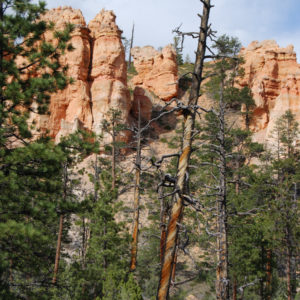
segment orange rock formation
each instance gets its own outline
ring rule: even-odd
[[[102,10],[89,24],[90,33],[92,38],[93,50],[93,58],[91,68],[91,78],[92,82],[91,87],[92,110],[94,122],[93,125],[93,130],[97,133],[101,133],[101,121],[105,118],[110,108],[120,110],[123,119],[126,123],[131,106],[129,91],[127,87],[127,74],[124,48],[121,41],[121,35],[122,31],[118,28],[115,22],[116,18],[112,11],[106,11]]]
[[[143,119],[150,119],[153,105],[158,103],[151,103],[151,92],[166,102],[178,94],[176,54],[171,44],[159,51],[150,46],[132,48],[132,54],[134,61],[134,65],[138,73],[131,81],[134,91],[132,102],[127,85],[127,75],[124,49],[121,40],[121,31],[116,24],[114,12],[102,10],[87,26],[80,10],[75,10],[70,7],[62,7],[48,11],[43,17],[44,20],[54,22],[56,29],[61,30],[68,22],[76,25],[71,40],[75,50],[67,53],[61,57],[61,64],[69,66],[68,75],[75,79],[75,84],[69,85],[66,89],[51,96],[50,109],[50,115],[39,116],[35,115],[31,118],[42,132],[48,130],[51,136],[59,138],[79,128],[86,128],[100,134],[102,122],[111,108],[120,109],[124,122],[128,121],[130,110],[133,117],[137,118],[139,102]],[[295,53],[292,45],[282,49],[273,41],[264,41],[260,43],[256,41],[240,51],[245,60],[244,66],[245,75],[241,82],[242,86],[247,85],[251,88],[256,104],[252,119],[251,128],[254,132],[254,140],[264,143],[269,138],[276,120],[289,108],[300,122],[300,66],[297,62]],[[45,40],[52,42],[52,33],[46,32]]]
[[[136,47],[131,50],[131,53],[134,59],[134,66],[138,74],[131,80],[135,86],[139,86],[151,91],[157,96],[165,101],[167,101],[177,96],[178,90],[178,86],[177,82],[178,78],[177,74],[176,53],[174,49],[170,44],[159,51],[155,50],[152,46],[147,46],[142,48]]]
[[[61,65],[69,65],[68,75],[74,79],[74,83],[70,85],[65,89],[51,96],[50,107],[50,117],[46,123],[46,127],[50,132],[50,136],[56,136],[59,131],[68,133],[70,128],[77,118],[86,127],[90,129],[92,125],[92,116],[90,98],[89,84],[88,80],[90,59],[91,53],[89,32],[84,19],[80,10],[74,10],[70,7],[64,7],[48,11],[43,17],[46,22],[55,22],[55,29],[61,30],[65,27],[66,23],[71,23],[75,25],[75,29],[72,33],[71,42],[75,49],[61,57]],[[45,33],[45,41],[52,42],[52,33]]]
[[[102,10],[87,26],[80,10],[75,10],[70,7],[61,7],[49,11],[42,17],[46,22],[54,22],[56,30],[62,30],[67,22],[75,25],[75,29],[72,33],[71,42],[75,50],[67,53],[61,57],[61,65],[69,65],[68,75],[75,80],[74,84],[69,85],[66,89],[51,96],[50,107],[50,116],[43,116],[33,117],[37,126],[42,132],[47,129],[52,137],[59,137],[72,132],[79,126],[100,133],[101,131],[101,125],[109,109],[114,108],[121,110],[125,122],[127,121],[129,112],[131,107],[129,91],[127,87],[126,78],[126,66],[124,50],[121,40],[121,32],[115,22],[115,16],[113,12]],[[47,32],[44,37],[46,41],[52,42],[52,33]]]
[[[274,127],[276,120],[289,109],[296,115],[296,119],[300,122],[300,66],[297,62],[296,55],[291,45],[284,48],[280,48],[275,41],[267,40],[260,43],[256,41],[251,43],[247,48],[243,48],[241,52],[245,60],[244,69],[245,67],[245,75],[241,83],[243,85],[247,85],[251,88],[256,105],[252,118],[251,128],[254,132],[254,140],[261,142],[266,142],[269,138]]]

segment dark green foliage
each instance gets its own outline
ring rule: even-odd
[[[64,31],[60,32],[53,31],[53,25],[40,21],[39,17],[45,10],[45,3],[33,4],[29,1],[7,0],[0,3],[0,80],[1,87],[0,98],[0,197],[1,231],[0,235],[1,247],[0,258],[1,282],[3,299],[25,298],[36,299],[49,299],[49,294],[55,254],[58,214],[63,210],[73,210],[73,204],[66,202],[62,205],[61,201],[62,183],[62,167],[68,156],[61,147],[55,145],[47,139],[43,139],[30,143],[31,133],[27,121],[30,112],[45,113],[50,95],[58,89],[63,89],[71,80],[65,75],[67,66],[62,68],[59,64],[59,55],[66,50],[72,49],[68,42],[73,27],[68,25]],[[46,30],[52,31],[56,46],[46,43],[42,38]]]
[[[3,272],[0,280],[10,287],[11,294],[20,295],[31,295],[34,300],[34,289],[49,285],[55,253],[57,213],[59,209],[58,196],[61,190],[61,177],[62,172],[61,165],[64,159],[64,155],[62,151],[51,143],[42,143],[36,142],[24,147],[11,150],[5,157],[5,169],[0,172],[1,200],[1,221],[0,225],[1,229],[0,239],[2,244],[1,251],[1,268]]]
[[[77,257],[73,257],[73,262],[65,269],[57,294],[66,299],[118,299],[122,300],[137,299],[141,299],[141,291],[133,278],[129,273],[129,236],[123,224],[116,221],[115,218],[122,206],[117,199],[117,189],[112,190],[112,178],[110,172],[110,164],[107,160],[100,158],[96,155],[93,164],[94,174],[89,174],[93,189],[82,203],[82,209],[78,214],[78,219],[77,223],[80,227],[80,232],[81,236],[80,240],[81,246]]]
[[[38,18],[45,10],[45,3],[33,4],[28,0],[24,1],[12,0],[1,1],[0,10],[0,39],[1,43],[0,52],[0,81],[1,87],[0,102],[0,148],[4,147],[9,142],[17,138],[22,139],[32,137],[26,122],[30,110],[33,110],[32,103],[34,102],[38,105],[34,110],[38,113],[45,113],[50,97],[50,93],[54,92],[58,89],[62,89],[71,81],[65,74],[67,66],[61,67],[58,60],[61,53],[72,48],[68,43],[72,26],[68,25],[64,31],[60,32],[53,32],[53,37],[57,42],[57,47],[45,42],[42,38],[45,31],[53,29],[53,24],[47,24]]]

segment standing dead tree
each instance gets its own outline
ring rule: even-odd
[[[163,258],[157,295],[157,299],[162,300],[168,298],[176,247],[179,229],[178,222],[182,217],[182,212],[184,200],[184,195],[186,191],[188,179],[188,168],[192,147],[193,133],[195,122],[197,101],[200,95],[200,87],[203,79],[202,75],[206,49],[206,44],[210,29],[208,23],[211,6],[210,0],[200,0],[203,5],[203,14],[200,16],[201,20],[200,31],[198,34],[198,45],[196,54],[196,58],[188,107],[182,111],[184,118],[184,129],[182,139],[182,149],[177,169],[177,174],[175,192],[173,196],[173,205],[171,211],[171,215],[168,223]]]
[[[128,64],[128,70],[131,66],[131,50],[133,46],[134,32],[134,23],[133,23],[131,36],[130,43],[129,53]]]
[[[138,101],[138,119],[135,127],[126,129],[133,132],[134,136],[134,147],[136,148],[136,152],[134,166],[135,164],[134,197],[134,208],[133,226],[131,248],[131,255],[130,270],[135,271],[137,264],[138,245],[139,229],[139,220],[140,206],[141,190],[140,188],[142,172],[148,170],[149,168],[143,168],[142,163],[143,159],[142,152],[142,147],[145,142],[146,138],[146,132],[151,129],[151,125],[155,122],[167,115],[182,110],[185,106],[175,98],[168,102],[167,102],[158,115],[154,118],[146,122],[143,119],[141,113],[140,101]],[[159,168],[162,161],[155,162],[151,161],[150,169],[153,165],[157,168]],[[171,109],[170,105],[176,101],[177,105]],[[166,212],[164,212],[164,216],[161,217],[166,219]],[[164,176],[161,171],[161,176]],[[149,162],[149,158],[146,160]],[[162,250],[161,252],[161,258],[162,256]]]
[[[141,141],[142,137],[141,126],[141,114],[140,101],[138,101],[138,120],[136,136],[136,147],[135,170],[135,175],[134,198],[134,220],[132,237],[131,250],[131,257],[130,270],[133,271],[136,269],[137,257],[138,240],[139,218],[140,195],[140,190],[141,168]]]

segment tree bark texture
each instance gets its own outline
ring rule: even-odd
[[[167,228],[166,241],[157,294],[157,299],[161,300],[168,299],[169,295],[169,291],[172,274],[172,268],[174,260],[177,240],[179,228],[177,224],[181,217],[183,206],[183,199],[182,195],[185,191],[186,179],[191,151],[192,141],[192,136],[195,120],[195,112],[191,110],[184,112],[184,128],[182,140],[182,152],[180,156],[177,171],[177,186],[178,192],[174,195],[173,204],[170,217]],[[200,31],[196,56],[196,60],[194,69],[194,73],[189,100],[189,106],[196,105],[198,100],[202,78],[202,73],[205,56],[206,44],[208,29],[208,22],[211,5],[210,4],[210,0],[202,0],[203,6],[203,13],[201,19]]]

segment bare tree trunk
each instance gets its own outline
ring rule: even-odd
[[[140,187],[141,165],[141,119],[140,104],[140,100],[138,104],[139,105],[138,110],[138,120],[137,143],[137,151],[135,165],[136,170],[135,175],[134,201],[134,219],[132,239],[131,250],[131,257],[130,270],[133,271],[136,269],[137,260],[138,242],[139,221],[139,217],[140,195]]]
[[[172,274],[171,281],[174,285],[175,282],[176,272],[177,259],[178,253],[178,243],[179,239],[177,239],[177,244],[176,246],[174,259],[172,269]]]
[[[81,252],[82,260],[82,268],[85,269],[86,267],[86,253],[87,249],[88,233],[88,227],[86,225],[86,220],[84,216],[82,218],[82,228],[83,226],[82,233],[82,248]]]
[[[57,242],[56,255],[55,260],[54,273],[52,281],[53,284],[56,284],[58,273],[59,264],[61,248],[61,244],[63,228],[63,215],[60,215],[59,222],[59,229]]]
[[[163,262],[163,258],[165,245],[166,237],[166,231],[167,213],[167,208],[165,204],[165,201],[162,196],[163,196],[163,187],[161,186],[160,185],[158,193],[160,200],[160,226],[161,230],[160,243],[160,259],[161,265]]]
[[[296,273],[294,261],[293,246],[293,242],[291,230],[289,224],[287,224],[286,227],[286,238],[287,246],[286,244],[287,254],[287,268],[286,272],[287,280],[287,288],[288,300],[292,300],[294,299],[295,289],[295,283]]]
[[[267,254],[266,272],[267,277],[266,280],[266,287],[267,299],[270,300],[271,300],[272,290],[271,282],[272,280],[272,264],[271,266],[272,258],[272,250],[270,249],[268,249],[266,250]]]
[[[231,299],[236,300],[237,300],[237,283],[236,279],[234,279],[233,288],[233,298]]]
[[[54,284],[56,284],[58,273],[60,257],[61,247],[62,235],[63,231],[63,227],[64,215],[61,213],[59,220],[59,227],[57,243],[55,261],[54,272],[52,280],[53,285]],[[66,201],[67,196],[67,192],[68,176],[67,163],[65,163],[63,167],[64,168],[63,181],[64,185],[63,190],[63,200]]]
[[[94,203],[96,203],[98,199],[98,191],[97,184],[99,184],[99,174],[98,161],[98,157],[96,153],[95,157],[94,172],[94,200],[93,198]]]
[[[134,30],[134,24],[133,22],[132,31],[130,43],[129,55],[128,64],[128,69],[130,68],[131,64],[131,50],[133,46]]]
[[[183,206],[183,199],[182,194],[184,193],[186,185],[186,176],[191,152],[192,140],[192,136],[195,120],[195,113],[193,110],[184,111],[184,129],[182,138],[183,142],[182,152],[180,156],[177,171],[177,184],[176,188],[180,191],[174,195],[174,200],[170,218],[168,224],[163,262],[161,269],[160,277],[157,295],[157,299],[162,300],[167,299],[169,294],[170,283],[172,275],[172,267],[174,260],[176,246],[179,228],[177,224],[181,217]],[[203,6],[203,13],[201,18],[200,35],[199,33],[198,45],[194,70],[194,74],[189,101],[190,106],[197,104],[202,78],[203,65],[205,57],[207,33],[208,33],[208,22],[211,5],[210,4],[210,0],[202,0]]]
[[[291,276],[291,255],[289,250],[288,248],[287,263],[287,290],[288,300],[292,300],[292,293]]]
[[[217,259],[216,282],[216,300],[222,300],[229,299],[229,290],[228,267],[228,260],[227,221],[227,201],[226,178],[226,162],[225,139],[225,105],[223,101],[224,87],[224,82],[222,81],[221,83],[219,104],[220,112],[219,119],[220,127],[219,131],[220,145],[220,165],[219,169],[220,175],[220,182],[219,186],[220,190],[220,197],[217,201],[217,233],[218,231],[217,240]]]
[[[115,125],[115,120],[113,120],[112,129],[112,187],[113,191],[115,189],[116,179],[116,173],[115,168],[116,170],[116,138]]]

